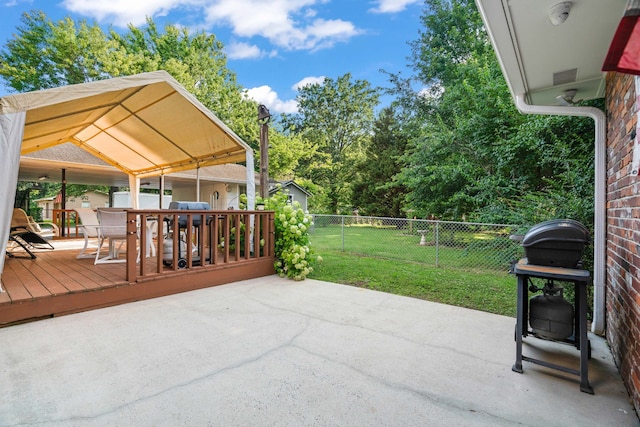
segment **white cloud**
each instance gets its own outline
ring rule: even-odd
[[[375,13],[396,13],[404,10],[408,6],[412,4],[419,3],[421,0],[377,0],[377,6],[369,10]]]
[[[263,53],[258,46],[246,43],[240,42],[232,42],[224,48],[226,54],[229,59],[249,59],[262,57]]]
[[[146,17],[162,16],[176,10],[189,11],[203,18],[205,22],[197,25],[198,28],[210,29],[220,25],[228,25],[236,37],[249,38],[258,36],[266,39],[275,46],[289,50],[314,50],[331,47],[336,43],[346,41],[362,32],[352,22],[339,19],[321,19],[314,6],[327,2],[327,0],[145,0],[110,0],[106,1],[88,0],[63,0],[61,4],[69,11],[93,18],[102,23],[107,23],[124,28],[129,24],[136,26],[145,24]]]
[[[9,7],[13,7],[23,3],[32,4],[33,2],[33,0],[9,0],[4,2],[3,6]]]
[[[231,42],[229,45],[225,46],[224,50],[226,54],[229,59],[253,59],[265,57],[272,58],[278,56],[278,51],[274,49],[268,52],[261,50],[258,46],[242,42]]]
[[[110,0],[106,1],[86,0],[63,0],[61,5],[70,11],[86,16],[94,18],[100,22],[107,22],[120,27],[125,27],[129,24],[136,26],[143,25],[146,21],[146,17],[161,16],[168,14],[172,10],[189,6],[196,6],[201,4],[202,0]]]
[[[225,24],[230,26],[235,35],[248,38],[256,36],[264,37],[277,46],[290,50],[313,49],[329,47],[337,42],[346,40],[361,33],[353,23],[339,19],[325,20],[316,17],[316,11],[310,7],[323,1],[317,0],[274,0],[270,1],[258,0],[218,0],[206,8],[206,20],[213,25]]]
[[[312,76],[308,76],[296,83],[292,86],[292,89],[297,90],[298,90],[302,87],[309,85],[318,84],[323,84],[325,79],[325,76],[317,76],[319,77]]]
[[[252,99],[257,102],[264,105],[269,109],[271,113],[286,113],[293,114],[297,112],[297,104],[295,100],[290,100],[284,101],[278,98],[278,94],[270,86],[265,85],[254,88],[247,89],[245,93],[247,97]]]
[[[261,86],[245,90],[245,96],[261,104],[263,104],[273,113],[281,113],[294,114],[298,112],[298,106],[296,100],[281,100],[276,92],[268,85]],[[308,76],[293,85],[291,89],[296,90],[310,84],[323,84],[325,77],[323,76]]]

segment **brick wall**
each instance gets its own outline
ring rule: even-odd
[[[640,413],[640,177],[630,175],[634,141],[631,136],[636,125],[638,107],[635,102],[635,85],[633,76],[624,74],[609,73],[607,77],[606,99],[607,117],[607,266],[606,289],[606,335],[616,362],[634,403],[637,412]]]

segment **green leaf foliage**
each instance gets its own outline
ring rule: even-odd
[[[422,19],[424,26],[419,39],[412,44],[412,60],[416,75],[412,80],[391,76],[398,97],[397,106],[403,110],[403,131],[410,136],[409,148],[404,154],[404,169],[394,178],[409,190],[406,200],[409,207],[416,210],[420,217],[434,216],[446,219],[470,219],[497,223],[512,222],[529,224],[554,217],[568,217],[592,224],[593,178],[593,121],[585,118],[523,115],[516,110],[511,96],[473,0],[427,0]]]
[[[66,18],[53,22],[42,11],[32,11],[23,15],[14,35],[0,50],[0,76],[8,86],[19,92],[31,91],[164,69],[170,74],[246,142],[253,148],[257,158],[259,153],[259,126],[257,122],[257,104],[246,96],[233,71],[228,68],[222,44],[214,35],[203,32],[190,33],[186,28],[170,25],[160,29],[150,17],[142,27],[129,26],[122,34],[111,29],[105,33],[98,24]],[[309,157],[314,151],[303,137],[285,134],[275,128],[270,130],[271,147],[270,175],[280,180],[294,176],[300,158]]]
[[[263,201],[266,209],[275,211],[274,217],[275,235],[275,255],[276,259],[275,266],[276,272],[282,277],[287,277],[297,280],[304,280],[313,270],[313,264],[322,261],[321,257],[314,255],[310,247],[309,230],[312,225],[312,216],[302,210],[298,202],[288,203],[288,193],[281,189],[269,198]]]
[[[403,204],[407,189],[392,178],[400,172],[402,165],[402,156],[405,152],[408,140],[405,134],[401,130],[392,108],[384,108],[374,123],[371,141],[365,151],[366,156],[356,167],[357,174],[353,186],[353,204],[361,215],[392,217],[398,217],[403,216]]]
[[[336,213],[351,211],[351,186],[354,176],[354,164],[362,160],[365,154],[365,149],[369,142],[374,118],[374,108],[378,104],[379,96],[378,90],[371,87],[370,83],[364,80],[353,80],[348,73],[335,79],[327,78],[320,84],[311,84],[300,88],[296,99],[299,109],[296,115],[282,115],[282,127],[295,134],[303,136],[315,149],[313,155],[300,163],[299,175],[324,187],[327,205],[321,206],[315,205],[321,211]]]

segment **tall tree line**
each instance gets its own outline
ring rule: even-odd
[[[382,90],[363,80],[353,79],[349,73],[298,89],[298,113],[280,116],[271,125],[269,175],[276,179],[294,179],[314,194],[309,203],[314,213],[351,213],[356,209],[362,214],[380,216],[412,216],[530,224],[550,217],[570,217],[588,224],[592,222],[593,198],[593,123],[585,118],[526,116],[517,112],[473,0],[425,0],[418,39],[412,41],[411,76],[388,74],[394,102],[382,110],[378,104]],[[0,77],[11,87],[20,92],[163,69],[170,73],[242,138],[258,150],[257,104],[245,97],[233,71],[228,68],[222,44],[212,35],[201,32],[191,34],[185,29],[169,25],[160,30],[150,18],[142,28],[130,27],[124,33],[103,32],[98,25],[67,18],[53,23],[43,13],[35,11],[24,15],[14,37],[0,51]]]
[[[237,82],[235,73],[228,68],[222,44],[214,35],[201,32],[190,34],[186,28],[168,25],[160,29],[151,18],[142,28],[131,26],[121,34],[113,30],[103,31],[99,25],[82,20],[77,22],[68,17],[54,22],[41,11],[32,11],[23,15],[14,35],[0,50],[0,76],[8,86],[18,92],[32,91],[164,69],[193,94],[257,152],[259,148],[259,128],[257,122],[257,104],[244,95],[244,90]],[[270,165],[272,175],[277,177],[291,174],[300,157],[306,152],[303,139],[287,137],[274,131],[271,140],[274,158]]]
[[[488,222],[531,223],[554,217],[569,217],[591,224],[593,211],[593,122],[588,119],[552,116],[525,116],[516,111],[495,55],[473,0],[425,0],[420,37],[412,43],[412,65],[415,75],[403,80],[397,75],[391,77],[397,96],[396,107],[404,111],[403,129],[410,138],[409,146],[404,155],[404,168],[394,178],[408,189],[405,208],[415,209],[422,218],[428,215],[457,220],[464,218]]]

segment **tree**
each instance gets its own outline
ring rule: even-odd
[[[396,178],[409,189],[408,202],[422,216],[432,215],[452,219],[468,218],[496,222],[530,222],[543,216],[539,207],[543,205],[548,219],[559,214],[577,219],[589,214],[578,200],[592,200],[593,123],[586,119],[548,116],[526,116],[517,112],[473,0],[427,0],[422,19],[425,28],[417,41],[412,44],[412,65],[417,74],[413,83],[393,75],[400,107],[414,110],[403,115],[406,119],[403,126],[411,136],[410,147],[404,158],[406,166]],[[555,209],[548,201],[570,200],[566,209]],[[416,80],[421,87],[420,92],[411,91]]]
[[[279,181],[289,180],[295,178],[300,162],[309,161],[315,154],[315,147],[300,134],[292,134],[286,131],[282,132],[275,128],[270,129],[269,144],[269,178]]]
[[[388,107],[382,110],[374,124],[374,129],[371,141],[366,150],[366,157],[356,168],[358,175],[354,183],[353,198],[353,206],[357,208],[361,214],[376,216],[395,217],[403,216],[402,210],[406,189],[392,178],[399,173],[402,167],[401,158],[405,151],[407,143],[407,136],[403,134],[392,108]]]
[[[66,18],[56,23],[51,22],[41,10],[22,14],[20,25],[14,38],[8,41],[0,52],[0,75],[10,87],[19,92],[32,91],[108,78],[118,74],[119,69],[126,63],[126,52],[120,48],[116,42],[108,39],[97,25],[90,25],[83,21],[77,26],[73,20]]]
[[[353,165],[361,159],[370,138],[374,115],[374,108],[378,102],[378,90],[371,87],[369,82],[362,80],[352,81],[350,74],[346,74],[335,79],[325,78],[322,84],[312,84],[300,88],[296,99],[299,107],[298,114],[291,116],[284,115],[282,119],[283,127],[294,133],[302,136],[317,148],[313,157],[301,163],[301,176],[310,179],[324,188],[328,203],[324,210],[334,213],[350,209],[351,193],[351,184],[354,174]]]
[[[43,12],[35,11],[23,15],[14,37],[6,43],[0,51],[0,77],[12,88],[19,92],[37,90],[164,69],[169,73],[257,152],[259,148],[259,127],[257,123],[257,103],[245,96],[243,89],[237,82],[235,73],[228,68],[222,45],[214,35],[200,32],[191,35],[186,28],[168,25],[161,32],[151,18],[147,19],[147,25],[141,28],[130,26],[122,35],[110,29],[106,34],[96,23],[90,24],[85,21],[75,22],[69,18],[54,22],[48,19]],[[286,176],[292,173],[292,168],[286,166],[298,164],[298,156],[308,155],[302,139],[290,138],[272,129],[271,138],[275,147],[271,154],[272,173],[276,176]]]

